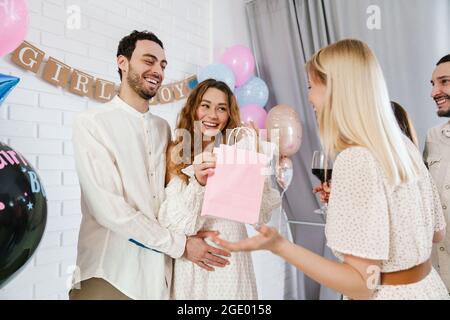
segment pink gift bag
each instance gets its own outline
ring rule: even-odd
[[[201,215],[211,216],[249,224],[254,224],[258,223],[263,190],[266,176],[266,167],[268,160],[266,155],[261,153],[243,148],[241,142],[230,146],[228,145],[221,144],[219,148],[215,148],[214,152],[217,156],[217,160],[214,175],[208,177],[206,187]],[[238,129],[247,129],[245,128],[235,128]],[[254,148],[256,151],[256,144]]]

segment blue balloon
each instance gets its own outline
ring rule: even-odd
[[[187,87],[191,90],[194,90],[195,88],[198,84],[198,80],[197,79],[193,79],[189,81],[187,85],[189,86]]]
[[[18,83],[21,80],[18,78],[13,76],[2,74],[0,72],[0,106],[7,96],[13,89]]]
[[[257,77],[253,77],[244,85],[236,90],[236,95],[239,107],[243,107],[250,104],[255,104],[259,106],[263,107],[267,104],[268,100],[269,94],[268,88],[265,82],[261,79]]]
[[[226,83],[231,90],[234,91],[235,85],[235,77],[233,71],[227,66],[223,64],[211,64],[199,71],[198,77],[198,83],[208,79],[212,79]]]

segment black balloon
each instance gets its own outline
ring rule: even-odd
[[[8,146],[0,142],[0,288],[5,285],[8,280],[22,268],[31,257],[38,246],[44,232],[47,218],[47,202],[45,192],[37,174],[25,158]]]

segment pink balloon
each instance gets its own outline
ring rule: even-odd
[[[265,128],[265,124],[267,116],[267,113],[264,108],[261,107],[255,104],[250,104],[240,108],[241,121],[245,123],[247,123],[251,121],[253,121],[258,128],[261,129]]]
[[[24,40],[28,30],[29,22],[27,4],[25,0],[4,0],[0,2],[0,57],[5,55],[15,50]]]
[[[278,139],[279,151],[281,156],[286,157],[292,156],[294,154],[299,150],[301,144],[302,132],[302,127],[298,115],[294,109],[286,105],[277,105],[270,110],[267,117],[266,128],[270,131],[269,136],[270,139]],[[273,133],[273,129],[279,129]],[[276,143],[278,141],[272,141]]]
[[[221,63],[225,64],[231,68],[235,76],[235,86],[239,87],[243,85],[252,77],[255,67],[255,61],[252,53],[250,49],[244,46],[240,45],[236,45],[226,50],[221,59]]]

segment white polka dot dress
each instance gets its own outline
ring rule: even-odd
[[[179,300],[252,300],[257,299],[256,281],[250,252],[235,252],[228,259],[230,264],[223,268],[215,267],[215,271],[207,271],[186,259],[182,258],[174,260],[171,291],[171,298]],[[158,219],[161,225],[171,230],[189,235],[194,235],[200,230],[208,230],[219,231],[221,238],[231,241],[236,242],[248,237],[247,231],[244,224],[217,218],[200,216],[204,192],[204,188],[199,185],[194,176],[192,165],[182,171],[191,178],[187,186],[178,176],[172,179],[166,189],[166,199],[160,209]],[[271,212],[281,204],[280,194],[266,183],[264,189],[260,215],[265,224],[270,220]],[[213,242],[207,241],[210,245],[215,246]]]
[[[325,231],[328,245],[339,259],[343,261],[343,254],[381,261],[381,272],[391,272],[409,269],[430,259],[434,232],[445,228],[445,223],[436,189],[427,169],[423,165],[418,181],[394,187],[390,186],[381,167],[368,149],[360,147],[351,147],[341,152],[336,159],[333,170],[333,178]],[[408,285],[390,286],[377,286],[373,299],[449,299],[448,294],[444,284],[434,268],[431,273],[420,282]],[[413,145],[407,142],[410,152],[418,152]]]

